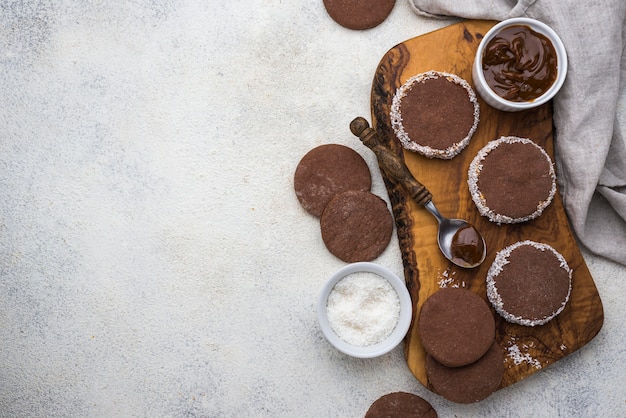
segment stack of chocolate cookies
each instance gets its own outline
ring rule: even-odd
[[[366,162],[357,152],[350,148],[339,144],[326,144],[312,149],[300,161],[294,174],[294,187],[297,198],[304,209],[312,215],[320,218],[320,225],[323,242],[332,254],[346,262],[370,261],[378,257],[385,249],[390,241],[393,228],[393,219],[385,201],[371,192],[371,174]]]
[[[418,329],[422,345],[427,353],[425,367],[429,382],[435,392],[449,400],[459,403],[471,403],[481,401],[497,390],[500,385],[504,372],[503,352],[495,340],[495,320],[489,307],[484,300],[469,290],[461,288],[444,288],[431,295],[423,304],[419,315]]]

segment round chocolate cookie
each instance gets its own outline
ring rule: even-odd
[[[393,418],[397,417],[408,418],[437,418],[438,415],[429,402],[417,395],[405,392],[394,392],[385,395],[376,400],[370,407],[366,413],[364,418]]]
[[[464,404],[477,402],[486,398],[499,388],[504,372],[504,355],[499,345],[494,340],[487,353],[477,361],[467,366],[454,368],[444,366],[427,354],[425,365],[427,377],[435,392],[451,401]]]
[[[469,143],[477,127],[479,120],[479,104],[475,93],[467,81],[453,74],[433,71],[429,71],[410,78],[397,90],[393,98],[390,114],[393,129],[404,148],[417,152],[429,158],[451,159],[462,151]]]
[[[371,261],[382,253],[389,243],[393,229],[393,219],[385,201],[376,195],[366,191],[346,191],[335,196],[327,205],[320,218],[321,232],[323,241],[330,252],[345,262]]]
[[[349,29],[358,30],[370,29],[382,23],[390,14],[395,4],[395,0],[323,0],[324,5],[328,13],[333,20],[342,26]]]
[[[471,196],[481,215],[496,223],[518,223],[530,220],[540,216],[545,208],[550,205],[556,192],[556,178],[552,160],[544,149],[529,139],[512,136],[506,136],[490,142],[477,153],[470,165],[468,173],[468,183]]]
[[[487,303],[477,295],[468,290],[460,288],[444,288],[431,295],[423,304],[419,315],[418,326],[420,338],[425,351],[439,362],[448,367],[460,367],[474,362],[484,355],[494,341],[495,335],[495,321]]]
[[[330,200],[338,193],[349,190],[356,190],[369,191],[371,187],[371,175],[366,162],[358,153],[349,147],[337,144],[327,144],[316,147],[305,154],[297,166],[294,177],[294,187],[297,198],[305,210],[315,216],[319,217]]]
[[[498,252],[488,272],[486,281],[488,298],[497,312],[509,322],[527,326],[533,326],[545,324],[562,312],[570,297],[572,271],[564,257],[549,245],[527,240],[517,242]]]

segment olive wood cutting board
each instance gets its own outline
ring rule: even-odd
[[[413,175],[433,194],[433,201],[443,216],[467,219],[484,235],[488,252],[485,262],[477,268],[465,269],[455,266],[442,256],[437,245],[437,221],[427,210],[415,204],[405,190],[381,170],[391,202],[401,249],[405,278],[413,303],[413,322],[405,340],[405,357],[411,371],[422,384],[430,389],[425,370],[425,353],[420,341],[417,322],[422,304],[429,296],[443,287],[465,287],[487,300],[485,278],[497,252],[516,241],[528,239],[549,244],[563,255],[573,270],[571,298],[562,313],[543,326],[529,327],[508,323],[492,309],[496,323],[496,339],[505,355],[505,372],[500,388],[508,386],[554,363],[577,350],[593,339],[603,325],[603,307],[596,287],[571,231],[559,192],[540,217],[521,224],[495,224],[480,215],[470,196],[467,184],[469,164],[478,151],[489,141],[504,135],[527,137],[543,147],[554,161],[552,107],[551,102],[533,110],[511,113],[495,110],[480,99],[480,123],[467,148],[451,160],[430,159],[403,149],[392,130],[389,113],[394,92],[413,75],[430,70],[455,73],[472,84],[471,70],[475,52],[483,35],[497,22],[489,21],[465,21],[406,41],[389,50],[381,60],[374,77],[371,96],[372,123],[383,143],[404,161]]]

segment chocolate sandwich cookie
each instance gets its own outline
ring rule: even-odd
[[[486,398],[499,388],[504,374],[504,358],[502,350],[498,344],[494,341],[485,355],[475,362],[467,366],[453,368],[442,365],[431,356],[427,356],[425,366],[428,379],[436,393],[451,401],[464,404],[477,402]]]
[[[393,229],[393,219],[385,201],[379,197],[367,191],[356,191],[352,190],[337,194],[328,204],[322,213],[320,220],[321,232],[323,241],[330,252],[345,262],[371,261],[382,253],[389,243]]]
[[[509,322],[527,326],[535,326],[545,324],[563,311],[570,297],[572,270],[563,256],[549,245],[527,240],[517,242],[498,252],[488,272],[486,281],[488,298],[496,311]]]
[[[450,367],[460,367],[474,362],[484,355],[494,341],[495,335],[495,321],[487,303],[481,298],[469,290],[458,288],[444,288],[431,295],[424,303],[420,311],[418,323],[420,339],[426,352],[443,365]]]
[[[476,155],[470,165],[468,173],[468,185],[471,196],[481,215],[496,223],[520,223],[536,218],[550,205],[556,192],[556,177],[552,160],[544,149],[529,139],[512,136],[505,136],[486,144]]]
[[[358,30],[370,29],[382,23],[390,14],[395,4],[395,0],[323,0],[324,5],[330,17],[336,22],[342,26],[349,29]]]
[[[437,413],[429,402],[417,395],[405,392],[394,392],[385,395],[376,400],[370,407],[366,413],[364,418],[388,418],[392,417],[413,418],[437,418]]]
[[[371,175],[366,162],[357,152],[350,148],[339,144],[325,144],[311,150],[302,158],[297,167],[294,176],[294,187],[297,198],[305,210],[315,216],[319,217],[330,200],[337,194],[349,190],[369,191],[371,187]]]
[[[421,154],[430,158],[451,159],[460,153],[469,143],[477,127],[479,120],[479,104],[475,93],[467,81],[454,74],[434,71],[430,71],[411,77],[396,91],[392,101],[390,116],[393,130],[404,148]]]

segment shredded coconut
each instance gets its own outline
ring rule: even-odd
[[[531,365],[537,369],[542,369],[542,365],[538,359],[534,358],[528,353],[522,353],[517,345],[513,345],[507,349],[508,357],[513,361],[516,366],[522,363],[526,363]]]
[[[507,348],[507,356],[515,365],[519,365],[523,363],[529,364],[537,369],[542,369],[541,362],[537,359],[533,357],[527,352],[522,352],[517,344],[513,344]],[[524,350],[528,348],[528,346],[523,346]]]
[[[373,345],[382,341],[392,333],[398,322],[400,313],[400,303],[398,295],[392,285],[384,278],[374,273],[368,272],[356,272],[348,275],[335,284],[329,295],[327,302],[327,316],[331,329],[344,341],[355,346],[363,347]]]
[[[440,289],[447,288],[465,288],[466,286],[465,281],[458,282],[454,276],[457,274],[449,268],[442,272],[440,271],[438,275],[439,279],[437,283]]]

